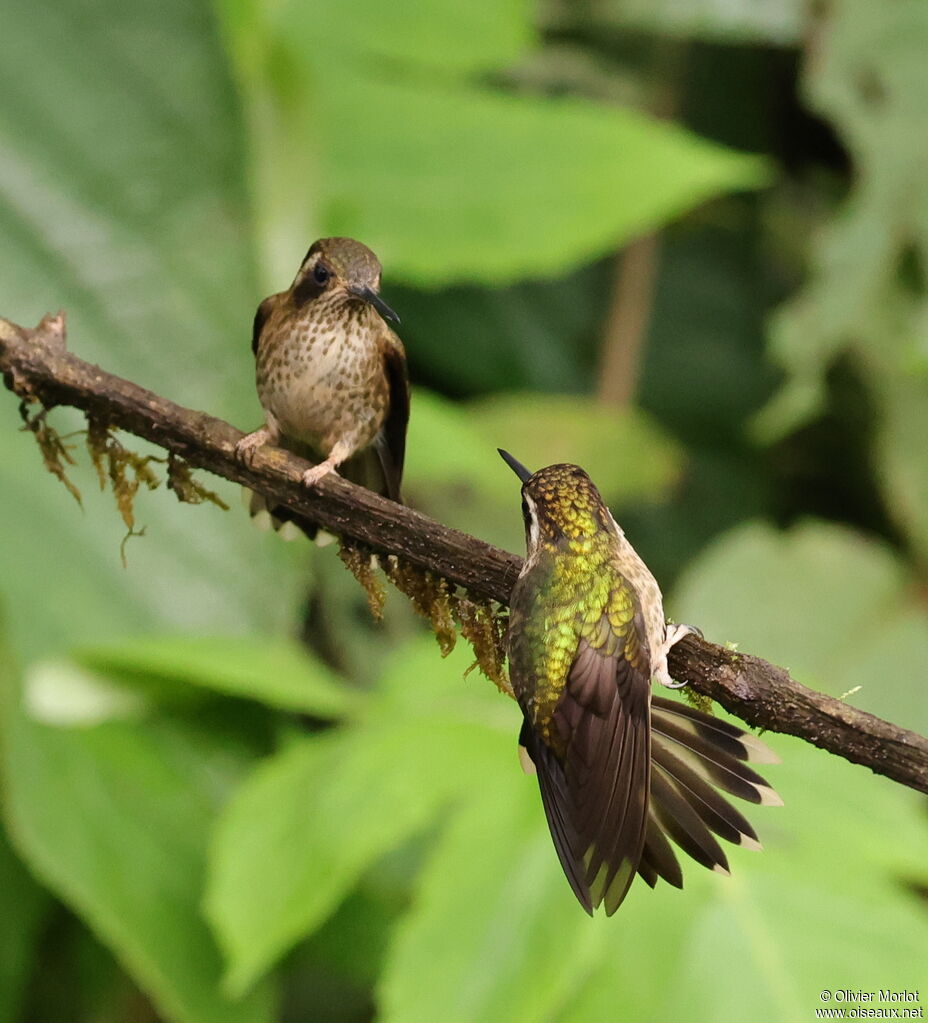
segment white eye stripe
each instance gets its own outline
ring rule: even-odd
[[[539,525],[536,505],[532,498],[527,495],[523,495],[526,506],[529,514],[530,552],[536,548],[540,539],[540,529]]]

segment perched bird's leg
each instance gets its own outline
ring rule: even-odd
[[[276,445],[280,439],[280,434],[275,420],[269,420],[264,426],[248,434],[236,443],[234,451],[235,457],[245,464],[250,465],[253,461],[257,449],[267,444]]]
[[[333,447],[328,457],[321,463],[310,468],[303,474],[302,481],[306,486],[314,486],[321,479],[330,473],[337,473],[337,467],[352,454],[352,446],[344,441],[338,441]]]
[[[673,646],[687,635],[693,634],[702,638],[702,632],[698,628],[683,624],[667,624],[665,638],[661,648],[657,669],[654,673],[655,678],[665,687],[674,689],[681,688],[686,685],[685,681],[681,682],[671,679],[667,665],[667,655]]]

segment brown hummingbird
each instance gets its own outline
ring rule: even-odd
[[[707,868],[728,874],[727,858],[714,835],[749,848],[760,849],[755,831],[717,789],[758,804],[781,804],[779,796],[745,762],[776,762],[776,755],[751,734],[682,703],[651,695],[652,681],[676,689],[666,662],[670,648],[695,628],[667,624],[657,583],[612,516],[589,476],[578,465],[560,464],[530,472],[508,453],[499,451],[521,480],[528,556],[511,595],[508,646],[511,684],[524,716],[520,742],[538,778],[544,809],[558,856],[575,895],[588,913],[602,903],[609,916],[620,906],[637,872],[652,888],[659,877],[682,888],[682,873],[669,839]]]
[[[290,288],[262,300],[254,319],[252,347],[256,360],[257,392],[265,414],[265,425],[239,440],[235,454],[247,463],[261,444],[277,444],[318,464],[304,472],[303,481],[310,487],[328,473],[338,471],[348,479],[399,502],[409,410],[409,387],[404,345],[384,320],[400,321],[393,311],[380,297],[381,265],[373,251],[354,239],[335,237],[317,240],[308,251]],[[252,498],[252,514],[264,506],[261,498]]]

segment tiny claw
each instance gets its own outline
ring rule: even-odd
[[[247,466],[252,466],[258,448],[271,441],[270,434],[266,427],[263,427],[243,437],[235,444],[234,451],[235,458]]]
[[[692,634],[704,639],[702,630],[694,626],[683,624],[667,624],[666,645],[668,650],[676,643],[687,635]]]
[[[335,466],[335,462],[331,458],[305,471],[302,477],[302,483],[308,487],[314,487],[322,478],[329,474],[338,475]]]

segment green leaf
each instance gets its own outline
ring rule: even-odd
[[[400,0],[387,6],[376,0],[358,0],[350,5],[288,0],[273,12],[274,29],[300,40],[312,40],[313,47],[349,56],[360,53],[375,59],[423,66],[446,74],[488,70],[516,60],[526,48],[532,37],[531,10],[526,0],[479,0],[466,4],[457,4],[444,0]]]
[[[272,1017],[272,992],[264,985],[240,1001],[229,1000],[219,989],[220,955],[199,911],[207,834],[221,797],[242,768],[240,750],[229,746],[218,729],[209,733],[168,720],[139,727],[117,722],[80,730],[49,727],[35,723],[9,701],[5,721],[4,766],[8,822],[17,849],[44,883],[80,914],[152,998],[163,1016],[177,1023],[269,1023]]]
[[[676,619],[695,623],[715,642],[735,642],[744,650],[785,666],[802,683],[838,697],[847,693],[848,702],[918,731],[928,730],[928,696],[921,681],[928,670],[928,624],[912,595],[907,570],[890,550],[843,528],[811,521],[784,533],[754,522],[722,536],[686,569],[669,605]]]
[[[250,324],[259,295],[254,280],[235,95],[206,5],[169,0],[154,12],[143,4],[103,0],[90,20],[79,0],[36,8],[23,0],[4,4],[4,45],[9,51],[0,68],[0,143],[5,159],[4,190],[0,205],[0,313],[30,326],[47,310],[66,309],[70,350],[176,400],[250,426],[259,420],[249,349]],[[239,631],[279,627],[290,615],[300,578],[292,551],[248,528],[234,486],[214,484],[236,510],[182,506],[166,489],[136,497],[137,525],[146,535],[127,544],[128,569],[122,568],[119,545],[126,531],[110,493],[101,496],[81,439],[71,439],[83,467],[68,470],[84,497],[85,514],[45,470],[32,436],[20,433],[15,397],[0,395],[0,430],[6,439],[0,473],[0,528],[8,551],[2,585],[9,593],[10,632],[18,649],[30,655],[134,632],[172,628]],[[55,411],[48,420],[63,433],[85,425],[77,414]],[[55,52],[56,59],[40,70],[34,59],[39,52]],[[126,446],[144,452],[155,450],[130,437]]]
[[[497,766],[492,785],[472,790],[472,798],[455,815],[432,852],[421,875],[414,904],[395,932],[377,996],[385,1022],[419,1023],[440,1018],[451,1022],[479,1020],[533,1021],[549,1018],[595,963],[602,950],[604,931],[579,908],[561,872],[545,823],[535,780],[521,774],[510,743],[499,737],[493,751]]]
[[[213,845],[205,909],[228,959],[227,989],[238,994],[247,989],[290,945],[322,924],[375,860],[426,827],[449,798],[486,778],[486,728],[451,717],[427,721],[398,715],[388,700],[366,723],[296,743],[258,768],[231,801],[218,826]],[[449,683],[458,686],[469,659],[463,651],[442,662],[429,642],[432,673],[424,681],[438,693]],[[412,667],[421,657],[421,653],[405,654],[398,661]]]
[[[699,924],[723,897],[732,879],[719,878],[691,864],[684,864],[685,887],[682,892],[661,883],[652,891],[637,881],[620,909],[621,916],[595,919],[600,928],[600,953],[596,963],[563,1001],[563,1010],[557,1017],[563,1023],[596,1023],[613,1015],[618,1004],[627,1018],[649,1023],[676,1018],[698,1021],[715,1019],[714,1013],[690,1006],[681,1014],[672,1012],[668,1006],[677,996]],[[729,981],[721,981],[716,963],[710,975],[717,988],[724,987]],[[745,868],[739,859],[736,877],[740,878]],[[685,999],[688,989],[682,987],[679,996]]]
[[[835,124],[851,151],[855,164],[854,186],[844,208],[820,234],[810,284],[777,316],[772,337],[774,354],[796,377],[796,386],[821,376],[831,359],[844,348],[854,346],[880,372],[899,372],[917,353],[925,296],[924,281],[914,282],[904,273],[906,249],[917,259],[928,243],[924,154],[917,128],[922,117],[921,94],[926,79],[921,57],[928,35],[928,10],[920,0],[901,0],[889,18],[861,0],[840,0],[831,6],[822,24],[819,59],[809,65],[806,87],[812,107]]]
[[[446,783],[417,784],[426,766],[419,756],[428,756],[445,737],[433,736],[421,743],[414,729],[405,728],[394,733],[372,732],[304,740],[264,764],[233,799],[217,830],[212,859],[212,873],[206,896],[206,911],[228,959],[227,990],[240,995],[296,941],[319,926],[352,888],[364,870],[378,857],[424,827],[440,799],[447,795]],[[433,769],[423,777],[440,778]]]
[[[462,72],[502,71],[522,53],[533,32],[523,3],[461,5],[449,0],[430,0],[425,6],[409,2],[388,13],[368,1],[361,9],[315,4],[283,5],[276,18],[254,4],[225,3],[220,6],[245,96],[262,251],[271,282],[289,277],[309,233],[346,234],[364,238],[384,260],[388,277],[431,286],[452,281],[478,281],[497,285],[533,275],[548,275],[606,252],[723,191],[757,187],[765,178],[765,163],[699,139],[684,130],[635,113],[574,98],[543,98],[485,87],[462,77]]]
[[[201,687],[230,695],[255,699],[268,704],[325,718],[342,716],[355,704],[354,696],[325,665],[294,642],[262,638],[169,635],[157,637],[129,639],[116,644],[78,649],[72,656],[78,663],[96,671],[126,679],[146,679]]]
[[[544,100],[452,85],[432,87],[366,75],[362,67],[325,68],[319,78],[320,186],[319,214],[324,231],[364,236],[382,257],[390,273],[409,281],[432,285],[462,280],[502,283],[526,276],[551,274],[610,250],[722,191],[756,187],[765,179],[762,162],[697,139],[683,130],[625,109],[610,109],[577,99]]]

